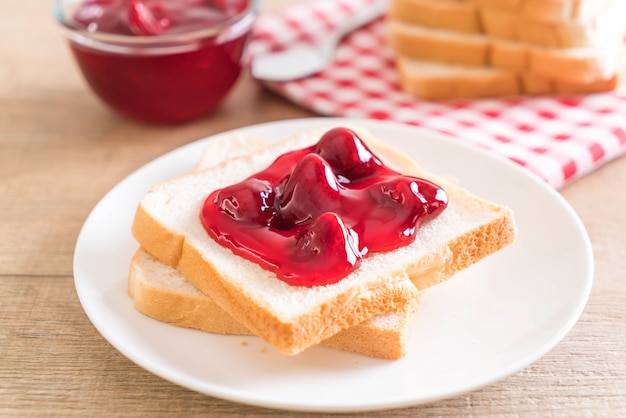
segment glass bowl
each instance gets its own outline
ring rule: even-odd
[[[216,109],[235,84],[242,70],[243,57],[258,10],[258,0],[56,0],[54,13],[68,40],[70,48],[85,79],[95,94],[114,110],[129,118],[150,123],[182,123],[207,115]]]

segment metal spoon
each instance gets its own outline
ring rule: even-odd
[[[386,10],[387,0],[379,0],[358,10],[356,15],[335,28],[334,32],[315,45],[305,46],[288,49],[274,53],[270,53],[256,57],[251,63],[251,72],[253,77],[261,80],[272,81],[288,81],[306,77],[326,69],[332,62],[337,47],[342,38],[351,32],[383,15]]]

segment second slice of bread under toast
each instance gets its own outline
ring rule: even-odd
[[[129,276],[129,294],[133,299],[135,308],[140,312],[157,320],[181,327],[196,329],[212,333],[234,335],[254,335],[250,331],[222,309],[209,297],[200,292],[176,270],[156,260],[142,249],[138,249],[131,261]],[[319,344],[368,356],[386,359],[398,359],[406,355],[408,348],[408,338],[419,304],[419,298],[414,298],[402,307],[371,318],[338,333]]]
[[[387,166],[401,173],[435,181],[448,192],[449,205],[442,214],[420,227],[415,242],[396,250],[371,254],[364,258],[359,268],[337,283],[309,288],[289,285],[258,265],[234,254],[211,239],[202,226],[199,218],[200,208],[210,192],[240,181],[267,167],[281,154],[315,144],[327,129],[306,131],[249,155],[228,160],[214,168],[156,184],[138,205],[133,226],[133,234],[141,246],[161,262],[176,268],[205,295],[210,295],[218,305],[251,331],[285,354],[295,354],[371,317],[394,309],[417,297],[415,288],[421,289],[437,283],[512,242],[515,236],[515,227],[511,211],[507,208],[478,198],[462,188],[424,172],[406,155],[392,148],[358,127],[352,127],[370,148]]]

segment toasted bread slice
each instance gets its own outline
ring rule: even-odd
[[[213,168],[156,184],[138,205],[133,225],[133,234],[141,246],[160,261],[179,270],[185,278],[206,295],[211,295],[217,304],[247,328],[285,354],[295,354],[369,318],[402,306],[417,297],[415,288],[421,289],[443,281],[458,271],[511,243],[515,237],[515,227],[511,211],[507,208],[478,198],[459,186],[434,177],[420,169],[408,156],[395,150],[358,127],[353,127],[360,137],[385,164],[399,172],[433,180],[443,186],[449,197],[449,207],[436,218],[421,227],[414,242],[397,250],[371,254],[364,258],[359,268],[337,283],[309,288],[289,285],[258,265],[234,254],[211,239],[200,223],[199,215],[201,206],[210,192],[242,180],[265,168],[278,156],[286,152],[315,144],[327,129],[306,131],[245,156],[229,160]]]

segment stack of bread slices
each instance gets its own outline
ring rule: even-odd
[[[624,40],[626,29],[626,1],[622,0],[390,0],[387,17],[388,42],[395,53],[402,89],[411,94],[427,100],[515,95],[562,94],[580,94],[613,90],[617,86],[622,69]]]
[[[415,242],[396,250],[371,254],[364,258],[358,269],[336,283],[310,287],[289,285],[258,265],[233,253],[210,238],[201,223],[199,213],[204,200],[212,191],[238,182],[264,169],[285,152],[314,145],[327,129],[305,131],[270,145],[247,136],[237,135],[211,141],[198,166],[187,175],[155,184],[138,205],[132,229],[140,247],[132,258],[127,288],[138,311],[160,321],[219,334],[257,335],[281,353],[292,355],[318,344],[380,358],[397,359],[407,354],[410,330],[419,305],[420,290],[437,284],[513,242],[516,234],[512,211],[506,207],[475,196],[450,179],[436,177],[424,171],[411,159],[359,127],[351,127],[384,164],[400,173],[435,181],[448,195],[448,207],[434,219],[420,226]]]

